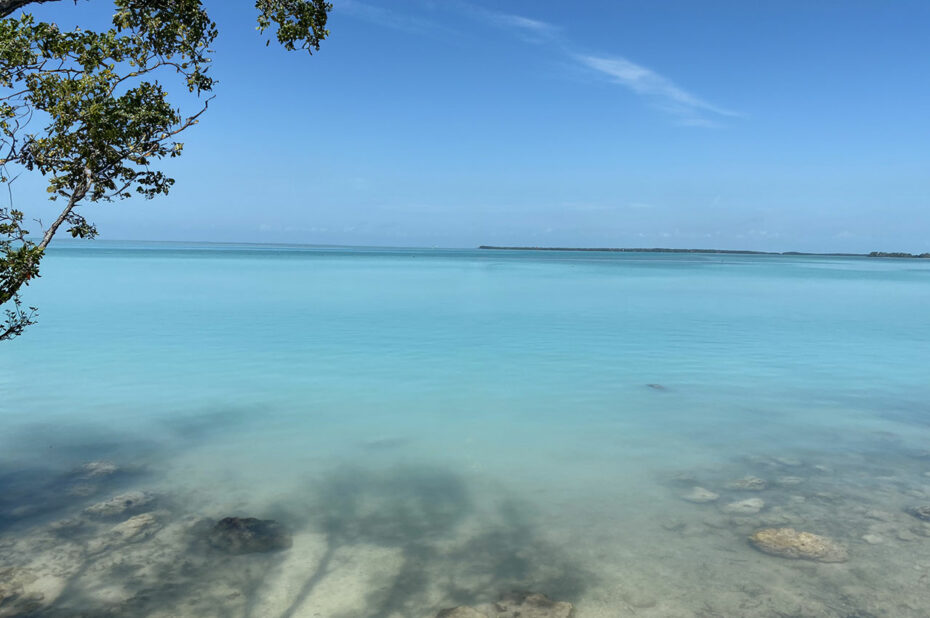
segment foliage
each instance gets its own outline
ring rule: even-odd
[[[0,181],[9,184],[21,173],[40,173],[47,181],[48,198],[61,204],[60,213],[36,241],[23,226],[23,212],[8,204],[0,204],[0,305],[4,305],[6,321],[0,324],[0,341],[17,336],[35,320],[36,308],[23,308],[18,292],[39,275],[39,264],[45,249],[62,225],[75,238],[94,238],[98,232],[78,209],[94,202],[121,200],[138,194],[148,199],[168,192],[175,181],[154,166],[161,160],[180,156],[184,148],[177,135],[196,124],[207,109],[215,83],[209,72],[216,27],[199,0],[114,0],[113,26],[102,33],[78,28],[64,32],[56,24],[36,21],[30,13],[9,17],[24,5],[57,0],[0,0],[0,117]],[[258,30],[276,29],[277,41],[289,50],[301,49],[312,53],[329,33],[325,28],[330,4],[324,0],[257,0]],[[187,112],[173,104],[162,80],[172,80],[197,97],[200,106]]]

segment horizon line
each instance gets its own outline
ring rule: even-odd
[[[241,245],[259,247],[329,248],[342,249],[426,250],[445,250],[449,251],[476,250],[547,251],[571,252],[660,253],[686,253],[801,256],[870,257],[930,258],[930,252],[913,253],[904,251],[885,251],[875,250],[868,252],[821,251],[771,251],[747,249],[652,247],[581,247],[514,245],[489,245],[446,247],[435,245],[429,246],[375,245],[364,245],[328,243],[198,240],[132,239],[94,239],[60,238],[48,248],[54,249],[55,245],[68,244],[77,244],[91,246],[96,243],[153,243],[187,245]]]

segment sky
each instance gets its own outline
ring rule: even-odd
[[[495,245],[712,248],[782,251],[930,250],[930,1],[782,0],[773,3],[724,0],[335,0],[327,40],[313,57],[266,45],[255,29],[252,1],[204,0],[219,29],[213,72],[219,83],[208,115],[184,136],[185,156],[164,166],[178,181],[168,197],[86,207],[105,239],[126,239],[440,247]],[[34,14],[64,25],[105,26],[113,4],[94,1],[43,5]],[[27,176],[15,184],[16,203],[37,203],[52,216],[41,182]]]

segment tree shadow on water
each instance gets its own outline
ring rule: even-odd
[[[531,507],[504,492],[476,494],[461,475],[442,469],[405,466],[387,469],[348,467],[336,469],[265,512],[228,515],[273,517],[295,533],[295,546],[281,552],[231,555],[212,547],[207,540],[213,521],[201,518],[168,499],[156,514],[158,523],[152,535],[94,553],[87,549],[102,537],[63,539],[73,545],[84,547],[61,596],[30,616],[124,616],[128,615],[237,616],[282,618],[316,614],[330,618],[430,618],[444,607],[488,602],[512,590],[533,590],[561,600],[576,601],[591,582],[591,575],[545,538]]]
[[[326,533],[327,552],[313,576],[309,578],[282,618],[295,616],[311,598],[315,587],[327,576],[334,554],[341,549],[371,545],[400,552],[400,564],[387,585],[376,587],[366,594],[364,616],[371,618],[432,615],[442,607],[490,601],[513,589],[530,589],[570,600],[580,597],[592,576],[542,537],[534,521],[533,508],[505,495],[482,501],[480,509],[462,477],[448,470],[402,467],[386,471],[346,468],[335,472],[309,494],[308,524]],[[331,617],[336,618],[358,618],[358,612]]]
[[[394,468],[386,471],[345,466],[312,486],[302,506],[294,505],[280,515],[285,519],[325,533],[327,549],[316,570],[306,581],[281,618],[292,617],[310,597],[318,584],[329,574],[333,557],[339,549],[365,545],[402,550],[404,565],[394,584],[413,593],[426,587],[425,571],[415,566],[426,562],[430,555],[429,545],[451,534],[472,509],[470,494],[461,478],[446,471],[409,467]]]

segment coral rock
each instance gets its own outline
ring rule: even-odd
[[[92,540],[87,547],[88,553],[92,555],[131,543],[139,542],[148,538],[160,529],[156,517],[148,512],[132,517],[121,523],[114,526],[103,536]]]
[[[479,611],[473,608],[465,606],[442,610],[438,613],[436,618],[488,618],[486,614]]]
[[[133,517],[115,526],[111,530],[111,534],[125,541],[134,541],[148,536],[154,531],[153,528],[157,521],[155,517],[149,513],[144,513]]]
[[[84,464],[81,468],[82,475],[86,478],[103,477],[111,475],[118,471],[118,467],[114,464],[106,461],[95,461]]]
[[[758,491],[764,490],[767,486],[767,482],[759,477],[749,476],[743,478],[728,482],[725,487],[731,490]]]
[[[574,612],[572,604],[565,602],[552,601],[542,593],[509,593],[494,605],[497,612],[496,618],[571,618]]]
[[[442,610],[437,614],[436,618],[571,618],[575,615],[572,603],[553,601],[544,595],[539,593],[517,592],[504,595],[499,601],[492,604],[475,607],[460,606],[455,608]]]
[[[758,498],[752,498],[744,500],[730,503],[722,507],[723,511],[730,514],[741,515],[751,515],[759,513],[765,505],[764,501]]]
[[[719,498],[719,494],[716,493],[701,487],[694,487],[691,491],[683,495],[682,494],[682,499],[689,502],[698,503],[706,503],[715,501]]]
[[[84,512],[89,515],[100,517],[113,517],[132,512],[141,510],[148,506],[154,502],[154,496],[145,492],[135,491],[125,493],[115,496],[105,501],[98,503],[86,508]]]
[[[848,554],[845,548],[829,538],[805,532],[800,532],[792,528],[768,528],[757,531],[749,537],[750,543],[759,550],[768,554],[791,559],[803,559],[824,562],[844,562],[848,560]]]
[[[228,517],[221,520],[214,526],[209,535],[208,540],[213,547],[232,554],[241,554],[273,551],[290,548],[292,544],[292,538],[279,523],[273,520],[261,520],[254,518],[246,518]]]

